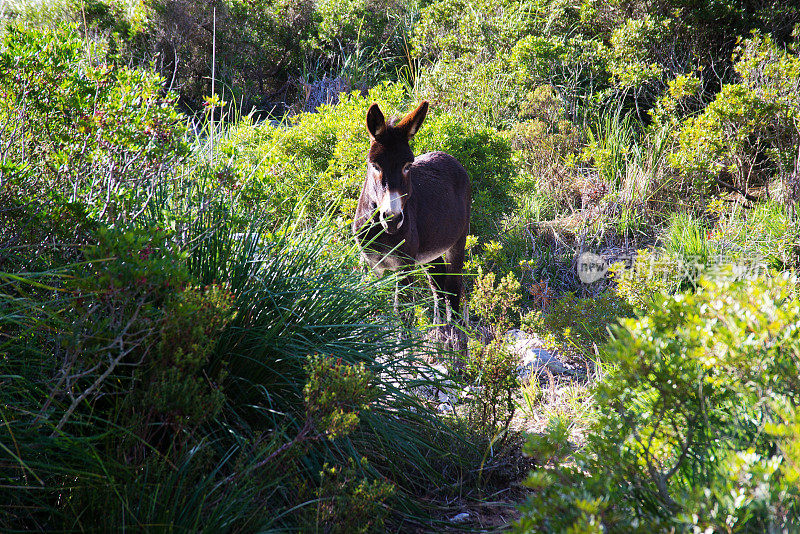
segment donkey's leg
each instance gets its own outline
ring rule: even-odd
[[[446,280],[447,278],[447,266],[445,262],[444,256],[443,256],[428,264],[427,272],[434,300],[434,321],[437,325],[440,321],[439,312],[439,296],[444,297],[444,301],[446,313],[446,319],[449,323],[451,316],[450,303],[449,299],[445,294],[447,286]]]
[[[439,303],[439,299],[437,293],[437,289],[433,280],[432,276],[426,268],[426,272],[425,272],[429,287],[433,296],[433,320],[434,324],[439,324],[440,320]]]
[[[401,308],[401,304],[406,305],[414,300],[410,300],[408,288],[412,285],[413,279],[408,270],[409,266],[404,266],[397,270],[395,274],[396,278],[394,297],[394,314],[398,317],[405,328],[410,328],[413,324],[413,312],[409,314],[408,305]]]
[[[449,338],[454,357],[454,365],[458,368],[463,368],[468,358],[467,337],[462,327],[467,325],[467,315],[460,308],[463,291],[463,279],[462,274],[465,255],[466,232],[443,257],[445,261],[444,265],[446,272],[445,276],[440,278],[443,290],[447,293],[447,319],[449,330]],[[453,314],[457,316],[457,324],[453,325]]]
[[[444,256],[447,272],[445,291],[449,292],[449,300],[450,306],[456,313],[460,313],[460,305],[463,292],[463,278],[462,274],[465,255],[465,247],[467,234],[465,233],[456,243],[453,247],[446,252]],[[450,316],[447,321],[451,321]]]
[[[395,287],[393,303],[393,310],[395,315],[399,315],[399,303],[400,283],[400,279],[396,277],[395,282]]]
[[[460,260],[456,254],[456,261],[455,265],[447,259],[451,253],[449,250],[439,261],[437,273],[434,278],[440,294],[445,297],[446,317],[448,323],[452,322],[453,312],[460,313],[460,305],[463,285],[461,271],[463,267],[463,251]]]

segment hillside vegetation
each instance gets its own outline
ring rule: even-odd
[[[800,526],[800,8],[778,0],[574,0],[145,0],[19,0],[0,6],[0,460],[0,531],[394,532],[512,529],[516,532],[795,532]],[[472,219],[465,278],[469,313],[456,325],[438,325],[423,271],[396,297],[399,279],[363,272],[350,227],[365,172],[367,108],[376,101],[387,116],[401,116],[423,99],[431,102],[428,117],[412,144],[415,154],[442,149],[460,160],[473,181]],[[541,370],[523,380],[508,331],[536,337],[569,366],[562,376]],[[591,252],[610,269],[590,283],[581,280],[581,254]]]

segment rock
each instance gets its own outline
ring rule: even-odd
[[[532,374],[536,374],[546,369],[555,374],[570,374],[571,372],[554,354],[545,348],[545,343],[536,336],[514,329],[506,333],[506,338],[508,342],[508,349],[520,358],[521,363],[517,370],[521,380],[528,380]]]
[[[439,414],[446,415],[451,415],[455,414],[455,409],[451,404],[443,403],[444,404],[439,404],[437,407],[437,411]]]
[[[447,378],[448,374],[447,368],[443,365],[438,363],[434,363],[427,366],[420,366],[418,370],[420,377],[432,381],[437,381],[437,384],[430,384],[414,388],[412,391],[420,398],[432,401],[436,406],[438,412],[444,414],[451,414],[455,413],[455,406],[459,403],[463,393],[461,387],[455,382]]]
[[[465,522],[469,520],[470,516],[469,512],[463,512],[458,514],[451,518],[450,517],[450,522],[455,523],[460,523]]]
[[[448,375],[448,371],[445,365],[439,363],[435,363],[430,365],[431,368],[436,371],[439,375],[443,376],[447,376]]]

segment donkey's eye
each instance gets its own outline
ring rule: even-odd
[[[407,162],[403,167],[402,172],[404,176],[407,176],[410,171],[411,165],[412,167],[412,162]]]
[[[382,172],[381,167],[376,164],[372,162],[369,162],[368,167],[368,176],[370,175],[376,180],[380,180],[382,176]]]

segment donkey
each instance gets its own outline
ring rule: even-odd
[[[469,231],[471,208],[471,187],[468,173],[453,156],[442,152],[430,152],[415,158],[408,143],[420,128],[427,114],[428,102],[424,101],[397,122],[387,123],[378,105],[373,103],[367,112],[366,125],[371,141],[367,159],[367,173],[360,195],[353,224],[353,230],[365,260],[379,276],[386,270],[396,271],[418,264],[430,264],[429,273],[438,313],[437,293],[446,294],[447,316],[449,322],[452,310],[459,311],[463,289],[462,278],[466,239]]]

